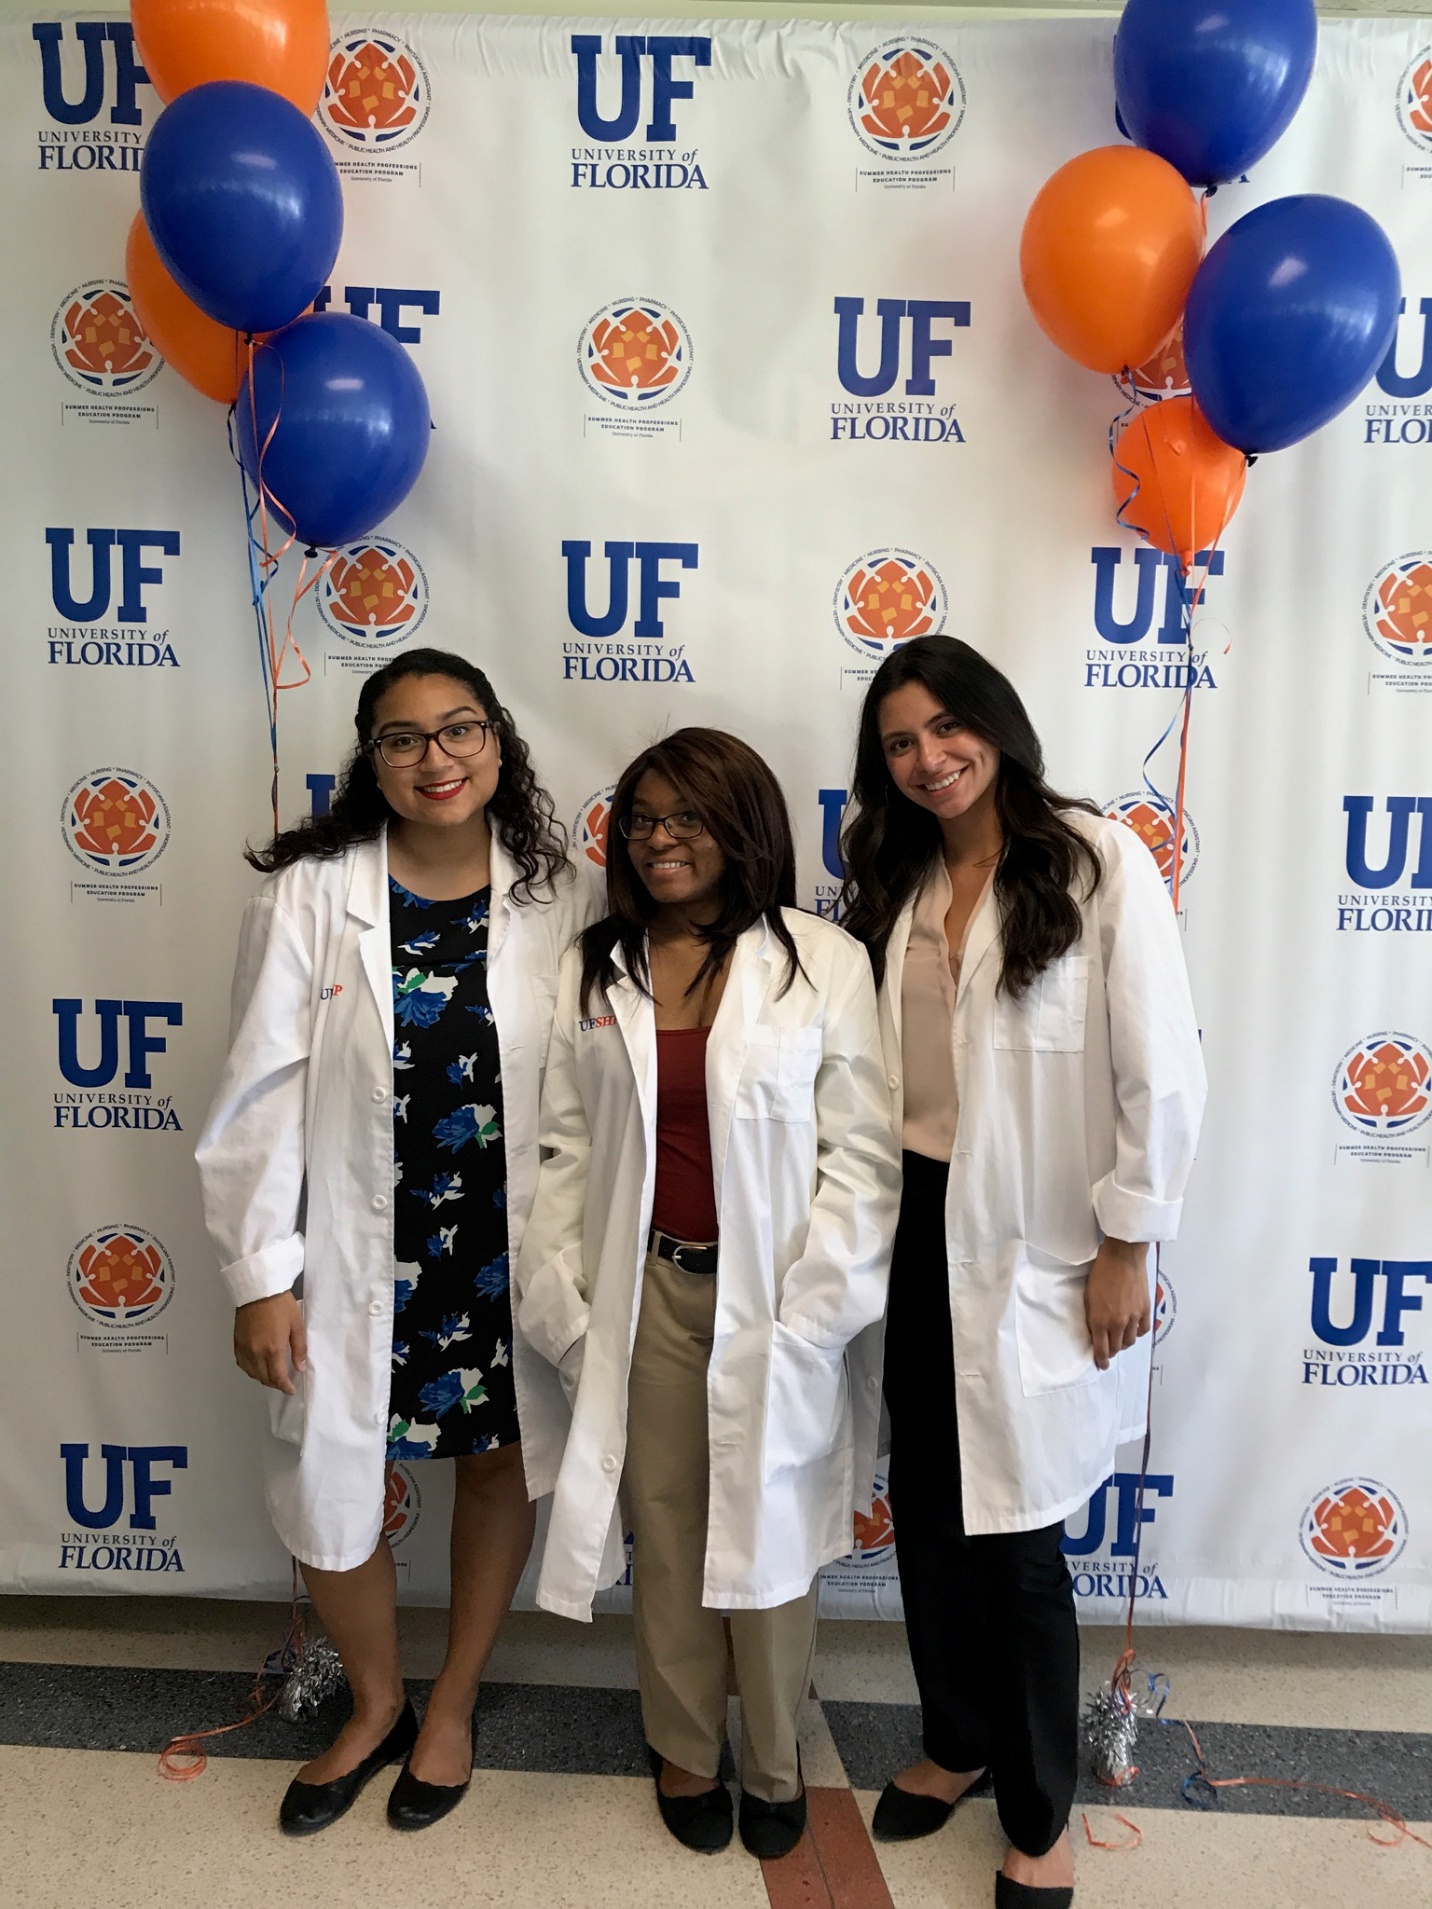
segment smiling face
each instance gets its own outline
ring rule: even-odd
[[[633,837],[628,840],[628,850],[634,871],[658,907],[714,912],[719,903],[721,883],[726,867],[724,855],[708,831],[675,840],[663,824],[644,839]],[[641,776],[633,793],[631,819],[695,815],[688,796],[659,773],[650,769]]]
[[[902,794],[943,823],[993,807],[1001,753],[993,745],[957,722],[923,683],[910,682],[891,692],[881,704],[878,721],[884,759],[891,779]]]
[[[376,747],[370,757],[382,795],[404,823],[451,828],[461,827],[483,813],[495,792],[501,765],[500,744],[490,730],[479,753],[456,757],[434,736],[421,759],[410,766],[391,766]],[[464,739],[475,743],[482,732],[474,726],[488,721],[488,712],[476,700],[472,688],[458,679],[441,675],[403,677],[377,700],[372,740],[404,734],[429,733],[448,728],[467,730]]]

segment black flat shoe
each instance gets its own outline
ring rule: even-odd
[[[1074,1894],[1073,1887],[1040,1887],[1022,1884],[1007,1877],[1001,1872],[996,1872],[995,1891],[995,1909],[1071,1909]]]
[[[648,1745],[648,1753],[656,1788],[657,1803],[663,1822],[671,1834],[686,1847],[699,1853],[718,1853],[729,1845],[733,1832],[733,1811],[730,1793],[725,1784],[718,1781],[714,1789],[694,1797],[665,1796],[659,1787],[663,1758]]]
[[[403,1711],[383,1741],[353,1771],[324,1784],[309,1784],[294,1778],[280,1803],[279,1822],[282,1832],[296,1836],[314,1834],[346,1814],[364,1787],[381,1768],[405,1758],[417,1738],[417,1719],[410,1701],[405,1701]]]
[[[449,1814],[461,1801],[470,1787],[472,1773],[463,1784],[446,1786],[434,1785],[417,1778],[412,1774],[409,1762],[406,1758],[388,1799],[387,1816],[390,1826],[398,1830],[415,1831],[427,1828]]]
[[[739,1824],[741,1839],[748,1852],[760,1859],[777,1859],[789,1853],[801,1839],[807,1824],[807,1804],[804,1783],[797,1798],[780,1802],[767,1802],[741,1790]]]
[[[937,1798],[903,1790],[893,1780],[886,1785],[877,1804],[872,1821],[873,1839],[889,1842],[913,1840],[933,1834],[945,1826],[954,1810],[969,1797],[990,1792],[991,1773],[987,1768],[954,1802],[947,1804]]]

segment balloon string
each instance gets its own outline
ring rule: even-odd
[[[208,1756],[197,1746],[206,1740],[247,1727],[269,1711],[279,1701],[285,1687],[285,1678],[278,1674],[272,1693],[265,1699],[263,1695],[263,1685],[272,1657],[266,1657],[246,1698],[244,1714],[229,1724],[177,1735],[166,1744],[157,1759],[159,1774],[170,1781],[185,1782],[199,1778],[207,1768]],[[278,1656],[280,1663],[289,1663],[301,1651],[306,1632],[306,1616],[298,1598],[297,1564],[294,1560],[289,1621],[284,1644]],[[173,1761],[177,1756],[193,1759],[182,1765]]]
[[[1142,1830],[1122,1813],[1113,1812],[1116,1821],[1122,1824],[1131,1833],[1129,1838],[1121,1842],[1115,1842],[1099,1838],[1094,1835],[1087,1812],[1081,1812],[1084,1829],[1089,1846],[1107,1851],[1130,1852],[1139,1848],[1143,1839]]]

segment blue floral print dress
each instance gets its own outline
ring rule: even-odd
[[[394,1001],[395,1307],[388,1445],[388,1459],[451,1458],[512,1444],[519,1438],[512,1365],[505,1161],[499,1046],[486,983],[490,888],[458,901],[428,901],[389,878]]]

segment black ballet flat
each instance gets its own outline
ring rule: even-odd
[[[1073,1887],[1040,1887],[1023,1884],[1009,1878],[1001,1872],[996,1872],[995,1891],[995,1909],[1071,1909],[1074,1894]]]
[[[280,1804],[279,1825],[284,1834],[297,1836],[313,1834],[329,1826],[349,1810],[366,1784],[384,1767],[405,1758],[416,1740],[418,1725],[411,1701],[405,1701],[403,1711],[385,1738],[354,1770],[327,1783],[311,1784],[293,1779]]]
[[[760,1859],[777,1859],[789,1853],[801,1839],[807,1825],[807,1799],[798,1751],[798,1774],[802,1786],[797,1797],[786,1801],[770,1802],[755,1797],[742,1789],[740,1800],[739,1827],[742,1841],[748,1852]]]
[[[719,1853],[729,1845],[733,1832],[733,1810],[730,1792],[722,1781],[711,1790],[694,1797],[668,1797],[659,1789],[663,1758],[648,1745],[648,1753],[655,1784],[658,1807],[663,1821],[669,1832],[686,1847],[698,1853]]]
[[[460,1785],[441,1786],[425,1782],[411,1774],[410,1761],[406,1759],[388,1799],[387,1816],[390,1827],[405,1831],[422,1830],[436,1823],[456,1808],[466,1794],[471,1784],[471,1770],[467,1780]]]
[[[893,1780],[886,1785],[877,1804],[872,1821],[873,1839],[889,1842],[913,1840],[933,1834],[944,1827],[955,1809],[969,1797],[990,1792],[991,1773],[987,1768],[953,1803],[947,1804],[937,1798],[903,1790]]]

